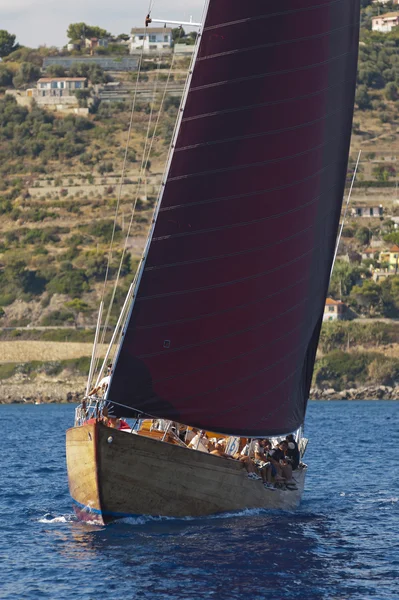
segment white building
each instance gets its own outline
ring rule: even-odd
[[[358,205],[351,209],[351,213],[353,217],[379,218],[383,216],[384,210],[382,205],[376,206],[368,206],[370,205],[360,206]]]
[[[131,31],[131,36],[129,42],[130,53],[132,53],[143,50],[146,54],[152,51],[170,49],[172,45],[172,29],[165,27],[160,28],[150,27],[145,29],[143,27],[139,28],[133,28]]]
[[[36,94],[30,94],[43,97],[48,96],[68,96],[73,95],[73,90],[83,89],[86,87],[87,79],[83,77],[57,77],[53,78],[40,78],[37,83]]]
[[[399,12],[390,12],[392,13],[387,13],[372,18],[372,30],[386,33],[392,31],[393,28],[399,26]]]

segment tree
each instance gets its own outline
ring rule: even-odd
[[[16,74],[13,79],[13,85],[17,88],[23,87],[24,85],[37,80],[40,76],[40,69],[31,63],[23,62],[20,66]]]
[[[65,68],[61,65],[53,64],[55,65],[51,65],[46,68],[46,76],[53,77],[65,77],[66,73]]]
[[[385,92],[385,96],[387,100],[393,101],[397,100],[398,96],[398,89],[396,84],[392,82],[390,82],[386,85]]]
[[[360,227],[356,232],[355,236],[358,241],[363,245],[368,245],[370,241],[371,237],[371,234],[369,228],[365,227]]]
[[[361,308],[365,308],[370,312],[372,308],[375,308],[379,303],[382,291],[380,285],[371,280],[363,281],[363,285],[357,285],[352,288],[350,295],[352,301]]]
[[[371,108],[371,100],[367,90],[367,87],[364,85],[359,85],[356,92],[356,97],[355,99],[359,109],[362,110],[366,110]]]
[[[82,23],[76,23],[70,24],[67,30],[67,35],[68,39],[72,40],[76,40],[95,37],[100,38],[109,37],[110,33],[103,29],[97,26],[90,26],[85,23],[81,22]]]
[[[337,298],[348,296],[354,285],[361,281],[361,275],[365,272],[360,266],[354,266],[342,260],[337,260],[335,264],[330,283],[330,293]]]
[[[3,87],[12,86],[13,72],[4,65],[0,65],[0,86]]]
[[[18,49],[19,45],[15,43],[16,36],[7,32],[6,30],[0,30],[0,57],[2,58],[8,55],[15,50]]]
[[[172,28],[172,39],[174,43],[178,42],[187,35],[182,27]]]

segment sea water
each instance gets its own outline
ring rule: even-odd
[[[294,512],[251,510],[214,517],[190,519],[137,518],[116,523],[105,528],[78,523],[74,516],[68,491],[65,461],[65,429],[73,423],[74,406],[68,405],[20,405],[0,406],[1,437],[0,502],[0,598],[5,600],[42,599],[67,600],[194,599],[354,600],[399,598],[398,500],[399,494],[399,401],[310,402],[306,423],[306,433],[310,440],[306,456],[309,467],[302,506]]]

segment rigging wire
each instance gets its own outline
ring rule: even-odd
[[[140,193],[141,185],[145,177],[146,166],[150,157],[157,132],[160,119],[162,114],[164,103],[168,90],[168,86],[175,61],[175,55],[173,54],[162,96],[151,139],[148,145],[148,151],[147,148],[147,143],[149,139],[149,134],[151,127],[153,108],[155,103],[156,89],[154,91],[150,116],[147,129],[147,135],[142,160],[137,191],[135,199],[132,205],[132,211],[128,229],[125,239],[125,242],[121,257],[120,266],[117,275],[115,287],[115,293],[119,279],[125,253],[126,253],[127,245],[134,219],[136,206]],[[137,277],[140,269],[141,262],[140,260],[133,282],[133,289],[134,289],[137,281]],[[123,332],[123,327],[121,329],[117,345],[117,348],[119,346]],[[159,75],[160,64],[159,62],[157,79]],[[180,39],[181,33],[181,28],[177,39]],[[159,53],[160,60],[162,56],[162,52]],[[171,139],[173,140],[173,135]]]
[[[120,180],[118,188],[117,201],[114,217],[113,227],[107,261],[106,271],[100,299],[100,303],[104,303],[105,292],[109,274],[110,266],[112,258],[112,252],[116,229],[116,224],[119,211],[123,186],[132,131],[137,97],[138,93],[139,80],[143,61],[144,49],[144,39],[143,41],[142,49],[139,56],[136,79],[131,106],[130,117],[124,156],[122,167]],[[104,323],[100,337],[100,343],[104,343],[108,324],[107,318],[105,323]],[[98,357],[95,362],[92,374],[96,373],[97,371],[100,358]],[[150,1],[149,9],[150,11],[153,4],[153,0]],[[113,297],[109,311],[109,313],[112,308]],[[143,34],[145,37],[145,28]]]
[[[178,118],[176,120],[168,151],[168,158],[166,162],[160,190],[158,196],[158,200],[154,208],[151,230],[141,257],[136,273],[133,284],[132,304],[126,316],[125,325],[129,320],[133,306],[133,300],[135,296],[135,292],[140,282],[148,251],[149,245],[151,240],[160,206],[162,199],[162,195],[173,155],[173,150],[182,116],[182,112],[187,95],[188,88],[190,83],[197,54],[197,50],[192,55],[189,68],[187,72],[183,95],[180,105]],[[115,358],[117,361],[121,347],[121,343],[124,332],[124,326],[121,330]],[[207,12],[209,0],[204,5],[202,22],[204,23]],[[201,31],[197,32],[196,44],[198,44],[199,37],[201,36]]]
[[[153,95],[142,159],[136,194],[132,207],[131,217],[123,249],[112,295],[103,327],[102,342],[104,341],[117,288],[131,230],[135,213],[135,211],[143,180],[146,181],[145,174],[149,158],[151,154],[161,116],[168,87],[175,61],[175,54],[173,53],[171,62],[164,88],[153,131],[151,137],[150,135],[156,95],[156,91],[161,63],[162,51],[160,51],[155,86]],[[117,205],[114,220],[114,226],[106,276],[108,276],[115,230],[116,230],[116,219],[119,211],[121,192],[124,180],[124,175],[127,159],[127,153],[130,139],[133,120],[133,115],[138,89],[138,84],[140,72],[142,67],[144,48],[143,44],[138,70],[128,135],[128,141],[126,147]],[[132,297],[133,297],[141,267],[145,257],[143,253],[134,277],[133,283],[129,289],[128,296],[133,289]],[[114,341],[114,349],[119,347],[124,332],[123,319],[116,345]],[[169,148],[169,156],[171,151],[177,128],[179,119],[177,119],[175,123],[174,129]],[[186,77],[185,88],[187,87],[192,69],[195,54],[194,54]],[[180,26],[179,35],[175,43],[179,40],[182,33],[182,29]],[[159,191],[158,193],[158,202],[154,208],[154,215],[159,202]],[[149,14],[153,5],[153,0],[150,1]],[[105,293],[105,281],[104,283],[103,294]],[[196,42],[198,44],[198,32]],[[98,361],[95,368],[98,369]],[[107,355],[110,355],[110,348]],[[126,319],[129,311],[127,310]],[[154,223],[154,216],[152,220]]]
[[[147,128],[143,153],[135,198],[131,210],[131,218],[125,238],[125,242],[121,257],[106,316],[101,337],[101,343],[104,343],[105,338],[117,289],[130,235],[136,208],[140,193],[142,183],[145,178],[145,173],[156,135],[170,79],[174,64],[174,53],[173,55],[165,84],[161,102],[150,142],[149,142],[158,84],[163,53],[161,49],[158,55],[158,62],[157,71],[154,84],[154,89],[151,101],[151,108]],[[112,250],[116,228],[116,223],[119,212],[121,196],[122,191],[133,122],[133,118],[138,92],[139,79],[142,68],[144,49],[144,42],[140,57],[129,126],[128,134],[119,188],[117,204],[114,219],[113,230],[109,253],[106,273],[102,295],[102,301],[105,294],[105,288],[108,277],[110,264],[112,257]],[[98,357],[95,368],[95,372],[97,372],[99,361]],[[144,29],[143,35],[145,38],[146,32]],[[133,283],[137,280],[135,276]],[[152,1],[150,7],[154,4]]]
[[[175,56],[173,55],[162,97],[151,141],[148,148],[147,154],[142,164],[144,168],[151,154],[153,144],[156,138],[157,131],[163,108],[166,95],[168,91],[168,86],[175,61]],[[137,268],[133,283],[132,289],[135,290],[137,284],[137,280],[141,269],[142,264],[145,258],[144,251]],[[127,243],[131,228],[133,223],[135,203],[137,202],[138,196],[136,197],[133,208],[128,232],[125,241],[124,253],[126,251]],[[169,156],[170,154],[178,123],[178,119],[176,119],[173,132],[170,143],[168,152]],[[193,64],[194,54],[186,76],[185,89],[187,88],[188,83]],[[124,334],[124,329],[121,327],[118,340],[114,347],[117,348],[120,346],[121,340]],[[152,221],[154,223],[154,217],[159,201],[159,190],[158,192],[158,202],[154,209]],[[175,42],[180,38],[182,31],[180,27],[179,36]],[[125,317],[128,318],[128,312]]]

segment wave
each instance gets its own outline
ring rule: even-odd
[[[43,517],[39,518],[38,521],[40,523],[44,523],[48,524],[55,523],[67,523],[74,522],[76,521],[76,517],[72,514],[68,514],[60,516],[55,516],[50,513],[46,513]]]

